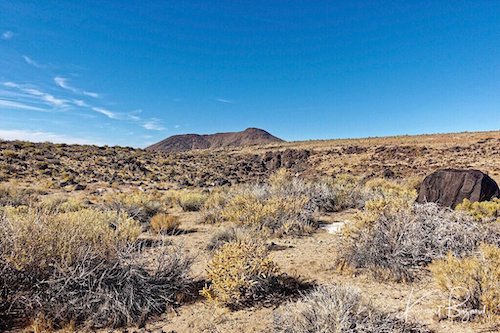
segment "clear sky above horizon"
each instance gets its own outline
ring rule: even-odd
[[[250,127],[262,128],[286,140],[298,140],[486,130],[500,130],[500,1],[131,1],[48,1],[0,0],[0,138],[40,141],[91,143],[143,147],[174,134],[237,131]]]

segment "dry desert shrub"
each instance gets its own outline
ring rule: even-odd
[[[450,252],[445,258],[432,262],[429,267],[433,277],[440,289],[444,291],[448,298],[446,303],[450,303],[450,298],[454,300],[453,304],[449,304],[443,314],[448,317],[460,320],[464,320],[473,319],[478,314],[482,314],[482,309],[485,315],[490,318],[500,318],[500,249],[498,246],[482,244],[474,255],[460,258],[454,255]],[[460,307],[451,306],[449,305],[460,304]]]
[[[249,227],[258,230],[263,230],[273,235],[280,236],[284,235],[308,233],[315,229],[313,223],[310,219],[304,212],[307,201],[307,197],[285,197],[271,196],[262,200],[257,196],[251,195],[240,194],[233,197],[224,208],[221,213],[222,218],[237,225]]]
[[[177,202],[184,212],[190,212],[199,211],[203,207],[207,199],[207,195],[200,192],[183,191],[177,195]]]
[[[411,209],[383,210],[377,218],[359,221],[351,227],[345,229],[339,236],[337,263],[341,266],[356,268],[364,268],[374,273],[377,278],[389,278],[399,281],[412,281],[421,270],[433,260],[445,257],[449,251],[460,257],[471,254],[482,242],[497,244],[500,240],[500,226],[496,224],[491,224],[480,223],[465,215],[446,208],[442,208],[432,203],[413,205]]]
[[[229,226],[231,227],[224,227],[216,231],[211,238],[207,246],[207,250],[212,251],[218,250],[222,246],[227,243],[244,240],[244,239],[253,237],[255,239],[263,239],[263,235],[258,234],[252,230],[239,227]]]
[[[208,266],[207,273],[210,284],[201,291],[202,295],[215,304],[221,305],[233,310],[256,305],[275,304],[295,295],[303,289],[310,288],[310,284],[302,282],[279,272],[277,265],[269,258],[267,245],[260,239],[252,238],[247,236],[226,243],[216,249]]]
[[[500,198],[495,198],[490,201],[476,202],[472,202],[467,199],[463,199],[465,200],[455,208],[457,211],[461,211],[465,212],[470,215],[475,219],[481,221],[488,221],[495,220],[500,222]]]
[[[8,183],[0,184],[0,206],[20,206],[24,205],[26,206],[38,201],[38,194],[44,191],[39,189],[31,188],[24,188],[19,186],[13,182]]]
[[[19,300],[31,313],[41,313],[59,326],[73,322],[92,328],[117,327],[127,325],[143,325],[146,319],[152,315],[164,313],[167,309],[175,306],[180,295],[186,293],[190,282],[188,275],[191,261],[184,256],[180,249],[166,249],[155,257],[155,263],[152,269],[148,269],[139,261],[135,261],[135,257],[141,254],[136,250],[122,251],[118,253],[119,257],[115,260],[104,260],[97,257],[88,256],[66,270],[55,270],[48,278],[37,282],[36,288],[29,295]]]
[[[35,209],[29,208],[11,208],[6,209],[0,225],[0,231],[2,247],[2,258],[10,265],[18,270],[28,271],[36,276],[44,274],[45,270],[55,265],[63,267],[70,266],[84,256],[87,248],[105,257],[111,255],[121,244],[134,241],[140,233],[140,228],[137,222],[123,214],[119,214],[112,212],[106,212],[90,209],[85,209],[75,212],[52,214],[45,214]]]
[[[40,196],[39,202],[32,206],[36,207],[45,212],[50,213],[54,213],[75,212],[86,208],[86,206],[80,198],[64,195],[50,195],[41,197]]]
[[[171,232],[178,229],[181,223],[178,216],[161,213],[152,217],[150,223],[151,229],[156,233],[166,233]]]
[[[148,224],[151,217],[152,217],[163,209],[162,203],[158,197],[154,195],[139,191],[132,191],[134,192],[108,194],[103,198],[104,200],[103,206],[105,210],[115,211],[119,213],[125,213],[130,217],[140,222],[144,227]]]
[[[276,282],[278,271],[276,264],[268,257],[268,252],[267,248],[263,242],[246,239],[226,243],[215,252],[208,266],[207,274],[211,284],[202,290],[202,295],[215,302],[233,309],[242,307],[243,305],[257,301],[270,294]]]
[[[135,243],[140,231],[139,223],[123,213],[85,209],[74,212],[60,213],[49,213],[32,208],[11,208],[6,209],[0,221],[0,317],[15,318],[36,318],[40,315],[57,328],[73,322],[91,327],[118,326],[128,324],[141,324],[149,315],[161,313],[175,304],[176,294],[188,287],[187,273],[191,262],[177,249],[168,249],[156,258],[156,263],[149,268],[140,262],[141,250]]]
[[[339,285],[319,286],[310,293],[303,296],[300,300],[286,304],[281,310],[276,312],[274,318],[274,333],[281,333],[387,333],[391,332],[406,333],[415,333],[432,332],[426,327],[397,318],[394,314],[388,314],[379,311],[369,304],[363,304],[359,291],[350,287]]]

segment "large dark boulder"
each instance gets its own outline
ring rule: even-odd
[[[465,199],[475,202],[480,201],[487,201],[500,195],[500,191],[496,182],[490,177],[481,171],[475,170],[443,169],[434,172],[426,177],[420,187],[417,202],[421,203],[428,202],[434,202],[446,206],[454,208]]]

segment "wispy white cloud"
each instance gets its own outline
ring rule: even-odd
[[[161,124],[160,120],[156,119],[151,119],[142,123],[142,127],[145,129],[150,130],[161,131],[165,130],[165,127]]]
[[[76,106],[83,107],[88,107],[86,108],[90,107],[85,101],[81,100],[74,99],[73,102]]]
[[[46,66],[40,64],[31,58],[25,55],[22,56],[26,63],[34,67],[39,68],[45,68]]]
[[[227,104],[235,104],[235,102],[227,99],[221,98],[215,98],[215,101]]]
[[[22,140],[34,142],[51,142],[56,143],[79,144],[94,144],[99,145],[99,143],[88,139],[74,137],[55,133],[51,132],[38,131],[22,130],[8,130],[0,129],[0,138],[6,140]]]
[[[15,34],[12,31],[8,30],[6,31],[4,31],[1,35],[1,39],[5,40],[9,40],[13,38]]]
[[[180,128],[180,124],[179,126],[178,124],[173,127],[176,129]]]
[[[66,106],[68,101],[63,99],[58,98],[48,93],[46,93],[38,89],[19,84],[12,82],[4,82],[3,85],[10,88],[14,88],[19,90],[32,96],[36,97],[41,101],[56,107],[61,107]]]
[[[86,91],[82,91],[83,95],[89,96],[95,98],[100,98],[100,94],[93,92]]]
[[[35,111],[46,112],[50,112],[50,110],[45,109],[33,106],[26,104],[13,101],[5,100],[0,99],[0,108],[2,108],[14,110],[22,110]]]
[[[76,94],[79,94],[92,97],[94,98],[98,98],[101,96],[97,93],[88,91],[73,87],[68,83],[68,79],[60,76],[56,76],[55,78],[54,76],[54,81],[58,86],[62,88],[70,91]]]
[[[119,119],[121,118],[119,114],[101,107],[92,107],[91,109],[96,112],[102,114],[111,119]]]

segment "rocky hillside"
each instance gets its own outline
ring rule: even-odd
[[[178,135],[172,136],[161,141],[146,148],[148,150],[170,152],[175,152],[186,151],[196,149],[209,149],[231,147],[236,147],[267,144],[270,143],[282,142],[284,141],[261,129],[253,128],[249,128],[241,132],[237,132],[219,133],[206,135],[192,134]]]

